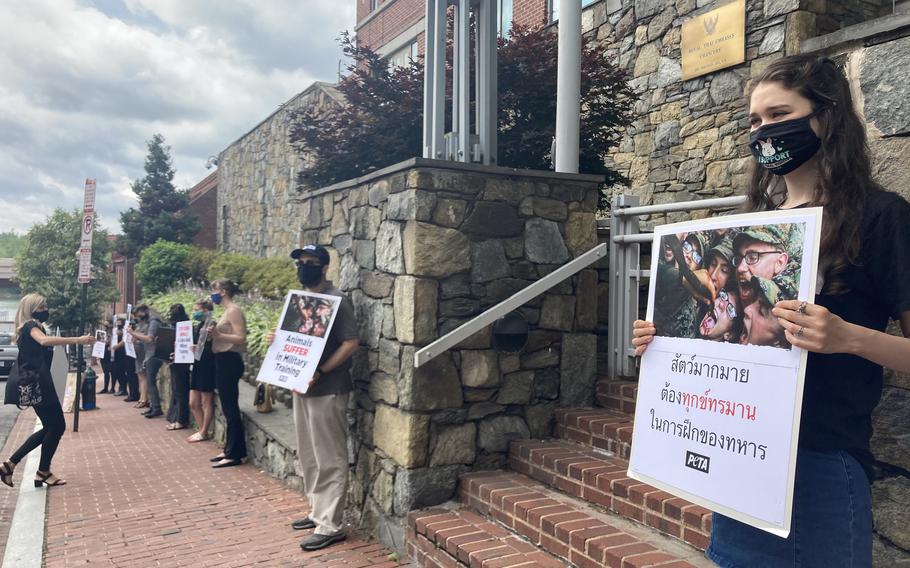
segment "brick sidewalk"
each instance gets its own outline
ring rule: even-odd
[[[178,567],[303,566],[315,568],[373,566],[387,568],[400,565],[387,559],[389,552],[382,544],[355,538],[315,553],[302,553],[298,542],[311,532],[290,530],[289,523],[307,512],[305,499],[249,464],[239,467],[213,470],[207,460],[220,451],[212,442],[190,444],[184,441],[189,431],[168,432],[162,419],[147,420],[121,398],[99,394],[99,410],[80,414],[80,433],[66,431],[52,469],[68,481],[68,486],[49,489],[45,561],[48,568],[90,565],[110,567]],[[68,428],[72,423],[72,415],[67,415]]]

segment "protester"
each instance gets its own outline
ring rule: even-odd
[[[103,388],[98,394],[108,393],[113,394],[115,393],[117,379],[116,375],[112,372],[112,367],[110,343],[109,339],[112,332],[110,322],[104,320],[102,327],[106,335],[104,353],[103,357],[99,360],[104,376]]]
[[[905,372],[910,371],[910,249],[910,204],[898,195],[886,191],[872,179],[864,122],[856,112],[848,80],[831,59],[805,55],[781,58],[771,63],[754,81],[750,97],[750,148],[757,161],[748,193],[749,211],[784,210],[807,206],[824,206],[819,263],[819,281],[814,304],[795,300],[779,301],[773,311],[791,345],[808,350],[797,458],[791,530],[786,539],[715,513],[708,557],[723,567],[823,566],[827,568],[872,566],[872,525],[870,485],[874,460],[870,450],[871,416],[882,394],[883,366]],[[633,325],[635,353],[641,354],[659,330],[652,323],[638,320]],[[765,239],[754,239],[771,247],[762,250],[782,273],[781,250]],[[885,334],[889,318],[900,321],[904,338]],[[757,262],[750,264],[752,275],[777,283],[773,278],[755,273]],[[762,153],[761,142],[772,150]],[[739,275],[739,282],[755,282]],[[748,250],[737,253],[745,260]]]
[[[114,346],[112,354],[113,358],[113,371],[117,376],[122,389],[117,394],[120,396],[126,396],[124,402],[136,402],[140,401],[139,381],[136,369],[136,359],[126,354],[125,341],[126,330],[125,323],[125,318],[117,318],[117,329],[113,331],[115,332],[117,341]]]
[[[751,280],[756,277],[777,282],[783,287],[784,278],[791,275],[787,280],[788,285],[784,291],[791,299],[796,296],[795,284],[797,280],[791,277],[796,268],[792,265],[788,247],[791,237],[790,233],[792,228],[786,224],[745,228],[733,241],[735,255],[733,260],[740,291],[740,297],[745,305],[759,299]]]
[[[147,418],[152,419],[163,415],[159,390],[157,384],[157,377],[164,360],[156,355],[156,342],[158,331],[162,324],[161,320],[157,315],[153,315],[147,306],[143,304],[136,307],[134,312],[139,323],[139,329],[133,332],[134,337],[143,343],[144,361],[142,366],[145,376],[146,391],[148,399],[148,411],[142,414]],[[141,359],[137,351],[137,361]]]
[[[214,406],[215,374],[215,367],[211,336],[207,334],[207,329],[211,321],[213,306],[209,299],[201,299],[193,305],[192,317],[194,324],[194,352],[196,360],[192,367],[192,372],[189,399],[189,403],[198,431],[188,437],[187,442],[200,442],[208,439],[208,432],[212,421]]]
[[[171,394],[169,407],[166,419],[168,423],[166,430],[178,430],[185,429],[189,422],[189,396],[191,363],[174,363],[172,352],[170,364],[170,378]],[[170,324],[176,328],[177,323],[189,320],[183,305],[178,303],[170,306],[168,316]]]
[[[308,517],[292,522],[293,529],[315,529],[314,534],[301,542],[301,548],[308,551],[320,549],[347,538],[342,525],[347,486],[348,466],[347,444],[348,428],[346,414],[349,396],[353,388],[350,372],[351,358],[358,348],[358,332],[351,301],[325,277],[330,261],[328,253],[323,247],[310,245],[293,251],[290,256],[296,261],[299,281],[306,291],[340,297],[341,301],[321,358],[305,394],[295,393],[293,403],[299,460],[305,492],[312,510]],[[327,304],[322,302],[322,307],[316,306],[315,315],[328,317]],[[313,328],[322,328],[323,334],[326,323],[318,318]],[[274,341],[275,333],[271,332],[266,338],[270,344]]]
[[[714,341],[738,343],[743,335],[743,314],[740,301],[737,294],[721,289],[716,298],[701,320],[699,327],[699,333],[702,338]]]
[[[245,437],[239,405],[239,390],[238,383],[244,372],[244,365],[242,354],[245,349],[247,328],[245,318],[241,309],[234,303],[233,298],[239,291],[238,285],[227,278],[213,281],[211,299],[214,304],[224,306],[224,313],[216,323],[209,326],[208,331],[212,338],[212,350],[214,354],[216,383],[220,403],[226,422],[226,439],[224,451],[212,459],[214,468],[220,468],[240,465],[247,456]]]
[[[12,488],[14,469],[25,456],[40,445],[42,449],[39,463],[34,482],[35,487],[65,485],[66,481],[55,476],[50,469],[51,463],[66,426],[60,401],[55,389],[50,370],[54,345],[92,345],[95,338],[91,335],[70,338],[47,336],[42,325],[48,320],[49,312],[46,300],[42,295],[32,293],[25,296],[20,300],[15,319],[15,339],[19,351],[15,376],[8,377],[4,400],[5,404],[32,405],[43,427],[32,434],[0,467],[0,481]]]
[[[143,335],[148,332],[149,320],[137,317],[135,309],[130,315],[136,319],[128,322],[129,328],[133,336],[133,349],[136,355],[133,361],[139,392],[139,399],[134,406],[135,408],[146,409],[150,407],[148,395],[148,385],[145,367],[145,344],[135,334]]]

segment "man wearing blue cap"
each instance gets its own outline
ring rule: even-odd
[[[341,298],[323,353],[306,393],[294,392],[293,407],[297,438],[297,450],[305,493],[311,508],[309,516],[293,522],[292,527],[298,530],[315,528],[314,534],[301,542],[301,549],[308,551],[318,550],[347,538],[342,526],[349,465],[347,447],[348,426],[346,415],[349,397],[353,384],[350,373],[351,358],[359,347],[358,332],[351,300],[325,278],[331,258],[325,248],[314,244],[292,251],[290,255],[297,264],[298,278],[305,291]],[[275,334],[271,332],[267,338],[269,344],[273,342]]]

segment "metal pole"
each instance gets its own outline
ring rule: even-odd
[[[470,0],[459,0],[456,9],[455,24],[456,30],[454,47],[455,59],[454,73],[455,77],[455,88],[453,92],[454,104],[457,114],[453,114],[453,130],[456,134],[457,145],[455,149],[456,154],[455,161],[464,162],[471,162],[470,142],[471,138],[470,87],[470,69],[471,65],[470,54]]]
[[[82,375],[84,363],[83,352],[84,346],[80,343],[77,347],[77,362],[76,381],[74,403],[74,413],[73,432],[79,432],[79,420],[81,399]],[[81,310],[80,321],[78,331],[79,335],[84,334],[86,314],[87,292],[88,284],[82,284],[81,288]]]
[[[578,173],[579,155],[580,92],[581,56],[581,2],[577,0],[559,0],[557,94],[556,143],[555,170],[559,172]]]

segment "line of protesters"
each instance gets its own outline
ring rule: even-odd
[[[135,320],[127,322],[125,317],[117,317],[115,330],[106,321],[103,328],[114,338],[106,343],[104,356],[100,361],[104,376],[102,393],[125,397],[124,401],[146,410],[141,414],[150,420],[164,415],[158,384],[158,375],[163,365],[169,364],[171,393],[166,430],[182,430],[189,427],[191,413],[198,430],[186,439],[192,443],[209,440],[214,410],[214,394],[217,389],[222,410],[227,421],[227,443],[224,451],[211,460],[216,468],[240,465],[247,455],[238,401],[238,383],[244,372],[243,354],[246,342],[246,323],[242,312],[232,299],[240,290],[234,282],[224,279],[213,283],[211,296],[194,302],[190,316],[182,304],[171,304],[166,322],[172,326],[189,320],[193,321],[194,363],[178,363],[174,361],[173,334],[166,334],[166,339],[162,340],[162,331],[168,328],[165,322],[146,305],[138,305],[133,312]],[[213,318],[214,304],[221,304],[225,310],[219,319]],[[126,349],[132,335],[135,358]]]

